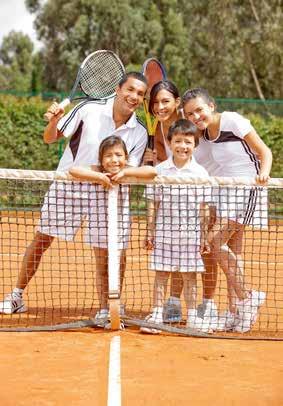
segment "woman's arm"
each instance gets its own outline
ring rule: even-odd
[[[255,130],[253,130],[247,134],[244,138],[248,145],[257,155],[260,161],[260,171],[257,177],[257,181],[260,183],[265,183],[268,181],[272,165],[272,152],[258,135]]]

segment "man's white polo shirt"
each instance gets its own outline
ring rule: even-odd
[[[58,122],[57,130],[61,131],[66,138],[71,137],[68,144],[59,163],[58,170],[65,171],[74,165],[87,166],[98,164],[98,156],[99,146],[102,140],[111,135],[115,135],[121,137],[125,143],[128,151],[129,157],[128,164],[132,166],[139,166],[147,143],[147,131],[137,118],[135,113],[131,116],[128,122],[116,129],[113,119],[113,107],[114,99],[109,99],[106,104],[95,101],[89,101],[81,103],[76,106]]]

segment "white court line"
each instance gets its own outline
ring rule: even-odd
[[[121,385],[120,350],[120,336],[114,336],[111,341],[110,346],[109,364],[108,383],[108,401],[107,406],[121,406]]]

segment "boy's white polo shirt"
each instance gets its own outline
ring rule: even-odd
[[[132,166],[139,166],[147,143],[147,133],[145,128],[138,120],[134,112],[128,122],[116,129],[113,117],[113,107],[114,99],[110,99],[105,103],[100,103],[96,101],[89,101],[81,103],[76,106],[58,122],[57,128],[66,138],[71,137],[68,144],[59,163],[58,170],[65,171],[74,165],[87,166],[98,164],[98,156],[99,146],[102,140],[111,135],[115,135],[121,137],[125,143],[129,154],[128,164]]]
[[[180,184],[167,184],[161,185],[149,186],[146,190],[146,197],[159,203],[156,215],[155,230],[154,249],[151,256],[151,269],[156,271],[203,272],[204,268],[200,253],[200,240],[201,234],[199,213],[200,205],[202,202],[211,200],[211,188],[200,186]],[[178,177],[208,177],[207,171],[199,165],[193,157],[181,168],[177,168],[171,156],[170,158],[156,166],[158,175]]]
[[[209,177],[208,173],[205,168],[198,164],[194,157],[195,156],[192,156],[190,161],[189,161],[181,168],[177,168],[175,164],[174,165],[173,157],[170,157],[165,161],[157,165],[156,168],[158,175],[168,176],[172,175],[179,176],[187,175],[185,176],[205,177]]]

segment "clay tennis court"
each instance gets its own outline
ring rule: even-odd
[[[109,361],[109,351],[111,339],[118,334],[121,338],[121,385],[123,405],[177,405],[181,404],[205,405],[211,402],[215,405],[281,405],[283,401],[281,386],[283,374],[283,345],[281,341],[227,340],[229,334],[223,332],[223,339],[195,338],[163,333],[157,336],[140,334],[137,327],[129,327],[121,332],[112,332],[97,328],[83,328],[79,330],[48,332],[0,332],[1,351],[0,376],[2,387],[0,399],[2,405],[64,405],[107,404]],[[26,303],[30,311],[19,315],[1,315],[1,327],[38,326],[66,323],[94,316],[98,305],[95,287],[95,263],[91,248],[82,243],[82,236],[80,232],[75,243],[60,242],[56,240],[46,253],[36,276],[29,285]],[[262,307],[260,317],[252,332],[245,335],[250,338],[263,337],[282,338],[283,302],[282,269],[283,227],[272,223],[267,231],[247,231],[245,238],[245,269],[247,281],[268,293],[266,305]],[[132,244],[127,253],[127,271],[122,301],[126,304],[127,314],[141,319],[150,311],[152,296],[153,272],[148,272],[147,252],[139,248],[145,229],[144,218],[135,218],[132,227]],[[13,285],[27,244],[32,239],[38,214],[3,212],[1,216],[1,294],[6,294]],[[218,287],[218,300],[221,308],[226,304],[225,282],[222,275]]]

